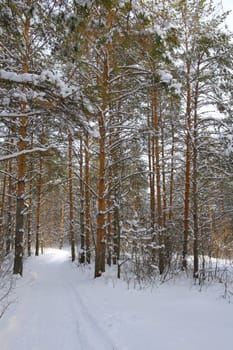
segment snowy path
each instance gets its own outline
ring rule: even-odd
[[[15,291],[17,300],[10,306],[0,321],[0,350],[144,350],[207,350],[232,349],[233,339],[233,297],[230,304],[222,296],[225,287],[220,284],[214,284],[208,288],[204,286],[202,292],[187,279],[172,280],[157,287],[152,290],[148,289],[137,290],[132,287],[128,289],[126,283],[115,278],[115,271],[111,269],[102,277],[98,279],[93,279],[93,267],[82,270],[70,262],[70,252],[53,249],[47,249],[44,256],[28,258],[25,265],[24,277],[18,279]]]
[[[13,350],[17,349],[28,350],[92,350],[96,349],[109,350],[115,350],[116,348],[98,325],[84,305],[78,292],[77,269],[71,265],[67,251],[50,250],[46,255],[36,258],[31,258],[27,263],[25,269],[24,278],[18,282],[17,289],[17,297],[18,301],[10,308],[10,315],[7,321],[0,329],[0,350]]]

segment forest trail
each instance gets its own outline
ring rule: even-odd
[[[231,349],[233,341],[233,297],[228,300],[223,298],[224,288],[222,284],[207,284],[202,287],[187,281],[187,277],[174,278],[169,282],[147,288],[135,289],[133,279],[130,286],[125,282],[116,278],[116,272],[112,266],[101,278],[93,279],[93,266],[82,268],[71,262],[70,250],[46,249],[43,256],[26,258],[23,278],[17,277],[16,285],[9,298],[14,300],[0,320],[0,350],[154,350],[208,350]]]
[[[109,350],[117,349],[108,337],[97,323],[83,303],[78,290],[79,282],[77,279],[77,269],[70,263],[69,252],[49,249],[43,256],[29,258],[25,265],[25,270],[24,277],[19,281],[17,281],[17,298],[7,311],[10,313],[7,320],[0,329],[1,350],[92,350],[96,349]]]

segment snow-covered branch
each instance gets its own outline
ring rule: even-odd
[[[21,74],[13,72],[0,69],[0,80],[14,83],[23,84],[31,84],[35,86],[40,86],[42,82],[43,83],[48,83],[54,85],[60,90],[60,93],[61,97],[65,98],[71,95],[76,92],[77,92],[77,87],[72,86],[68,86],[59,76],[59,75],[47,70],[41,72],[41,74],[25,73],[21,73]]]
[[[36,147],[31,149],[24,150],[19,152],[17,152],[7,155],[0,157],[0,162],[3,161],[9,160],[10,159],[19,157],[19,156],[33,153],[38,152],[45,152],[54,147],[55,146],[51,145],[49,146],[44,148],[40,147]]]
[[[41,112],[37,112],[21,113],[13,113],[1,112],[0,114],[0,118],[27,118],[32,116],[41,115]]]

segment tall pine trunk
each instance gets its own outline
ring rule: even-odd
[[[18,150],[20,153],[17,160],[18,162],[17,176],[16,205],[16,214],[15,237],[15,252],[13,272],[15,274],[20,274],[22,277],[23,271],[24,240],[24,228],[25,224],[24,220],[25,210],[25,180],[27,173],[26,155],[23,153],[27,147],[27,117],[21,117],[19,123],[19,133]],[[24,48],[25,52],[23,60],[23,66],[22,73],[29,73],[30,42],[31,16],[31,14],[29,10],[25,17],[23,35],[25,42],[25,46]],[[22,100],[21,105],[21,110],[22,114],[25,114],[27,110],[27,102]],[[31,4],[31,0],[27,0],[26,3],[30,9]]]
[[[85,169],[84,167],[85,173],[85,189],[84,202],[85,222],[85,243],[86,261],[89,265],[91,261],[91,220],[90,199],[90,163],[89,140],[89,136],[87,132],[85,135]]]
[[[12,248],[12,244],[13,224],[12,214],[13,210],[13,204],[12,197],[13,193],[12,174],[12,160],[9,160],[8,167],[8,194],[7,207],[8,205],[7,211],[7,215],[6,234],[6,254],[7,256],[10,252]]]
[[[80,159],[79,166],[80,190],[80,245],[81,251],[79,255],[79,263],[84,264],[86,259],[85,258],[85,232],[84,213],[84,195],[85,197],[84,188],[83,168],[83,138],[80,134]]]
[[[73,152],[72,148],[73,142],[73,137],[71,131],[69,131],[68,134],[68,176],[69,196],[69,222],[70,234],[71,254],[71,258],[73,262],[75,259],[75,246],[74,227],[74,212],[73,193],[73,158],[72,154]]]
[[[194,236],[193,249],[194,261],[193,274],[194,278],[198,278],[199,262],[199,224],[198,201],[199,197],[198,192],[198,106],[199,84],[199,65],[198,63],[197,76],[197,80],[195,88],[194,103],[194,123],[193,128],[194,126],[193,133],[193,158],[192,156],[193,164],[193,224]]]
[[[149,132],[148,139],[148,156],[149,174],[149,178],[150,198],[150,224],[152,237],[152,241],[156,240],[155,239],[155,153],[154,140],[154,136],[152,136]],[[149,131],[152,127],[153,129],[153,123],[152,118],[153,112],[150,116],[150,114],[148,111],[147,122],[148,127]]]
[[[191,70],[191,64],[189,54],[189,38],[187,12],[187,0],[184,3],[184,20],[186,33],[185,31],[186,38],[185,38],[186,62],[186,135],[185,148],[186,146],[185,155],[185,179],[184,202],[184,216],[183,223],[184,221],[183,239],[182,262],[182,268],[185,269],[187,268],[188,241],[190,221],[190,193],[191,171],[191,131],[192,127],[191,112],[191,84],[190,80]]]
[[[95,272],[95,277],[100,277],[105,270],[105,204],[105,146],[105,123],[104,112],[101,112],[99,119],[99,133],[100,131],[99,148],[100,153],[99,160],[99,166],[98,197],[98,203],[97,224],[96,247]]]
[[[164,244],[163,235],[163,215],[162,211],[161,180],[160,157],[160,146],[159,137],[160,133],[159,132],[160,128],[159,128],[158,97],[158,88],[154,85],[153,92],[153,120],[154,133],[155,147],[155,163],[156,185],[157,208],[158,239],[159,249],[159,270],[161,275],[164,270],[165,265],[164,258],[164,251],[163,242]]]
[[[38,177],[37,196],[37,201],[36,220],[36,238],[35,255],[38,256],[39,256],[40,243],[41,243],[42,239],[42,237],[40,237],[40,232],[41,214],[41,202],[42,184],[42,180],[43,162],[42,156],[40,153],[39,158],[39,173]]]
[[[168,215],[169,223],[170,225],[172,223],[173,215],[173,201],[174,183],[174,164],[175,146],[175,128],[173,120],[171,125],[172,129],[171,134],[172,141],[170,160],[171,158],[170,173],[170,177],[169,196],[169,211]]]
[[[105,191],[106,187],[105,178],[105,167],[106,157],[105,144],[106,140],[105,119],[105,115],[107,107],[108,97],[108,53],[106,49],[105,56],[103,65],[102,88],[102,107],[99,116],[98,120],[99,124],[99,163],[98,186],[98,205],[97,222],[96,245],[95,273],[95,277],[100,277],[105,270],[105,216],[106,204]]]
[[[64,238],[64,223],[65,219],[64,221],[65,213],[65,204],[62,202],[60,210],[60,215],[59,232],[59,249],[62,249],[63,248]]]
[[[2,189],[1,205],[0,216],[0,262],[5,254],[4,244],[5,242],[4,225],[4,220],[5,206],[5,202],[7,183],[7,176],[5,173],[4,175]],[[6,169],[7,171],[7,166]]]
[[[23,271],[23,266],[24,244],[24,222],[25,200],[25,179],[27,171],[26,158],[25,154],[21,153],[18,157],[17,191],[16,204],[16,216],[15,239],[15,254],[13,272],[15,274],[20,274],[22,277]],[[20,119],[20,126],[19,135],[20,139],[18,144],[18,148],[19,152],[23,152],[26,148],[27,124],[27,119],[24,117]],[[26,105],[24,102],[21,109],[24,114],[26,110]]]
[[[29,182],[29,205],[27,217],[27,252],[28,256],[31,256],[32,252],[32,217],[33,193],[33,186],[34,182],[33,175],[33,158],[31,158],[29,164],[29,173],[30,177]],[[31,140],[31,147],[33,147],[33,135],[32,133]]]

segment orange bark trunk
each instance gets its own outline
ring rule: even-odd
[[[159,126],[158,103],[158,92],[157,87],[154,87],[153,94],[153,117],[154,129],[155,151],[155,162],[156,184],[157,205],[158,225],[158,242],[160,247],[159,248],[159,268],[160,274],[162,274],[164,270],[164,258],[163,235],[162,231],[163,223],[162,209],[161,188],[161,179],[160,160],[160,156],[159,133]]]
[[[191,168],[191,130],[192,126],[191,113],[191,81],[190,83],[191,65],[190,59],[188,56],[186,59],[186,143],[185,166],[185,182],[184,205],[184,225],[183,240],[182,263],[182,268],[186,270],[187,266],[188,242],[190,219],[190,188],[191,174],[190,176]],[[186,32],[185,44],[186,54],[189,55],[189,38],[187,14],[187,0],[184,3],[184,13],[183,13]]]
[[[86,261],[89,265],[91,261],[91,222],[90,201],[90,166],[89,141],[89,136],[86,132],[85,139],[85,241]]]
[[[108,93],[108,63],[107,52],[105,52],[106,57],[104,61],[102,83],[102,106],[101,111],[99,115],[99,169],[98,182],[98,204],[97,223],[96,246],[95,274],[95,277],[99,277],[105,270],[105,212],[106,208],[105,189],[106,188],[105,181],[105,164],[106,160],[105,145],[106,134],[105,127],[105,115],[107,107]]]
[[[42,180],[43,162],[41,154],[39,157],[39,174],[37,192],[37,208],[36,215],[37,213],[36,222],[36,240],[35,255],[37,256],[39,255],[40,241],[41,237],[40,236],[40,230],[41,212],[41,200],[42,184]]]
[[[23,275],[23,265],[24,243],[24,222],[25,200],[25,178],[27,173],[26,156],[22,153],[27,147],[26,139],[27,135],[27,118],[25,117],[20,118],[19,134],[18,151],[22,152],[18,159],[18,173],[17,188],[16,211],[16,217],[15,240],[15,253],[14,262],[13,273]],[[22,73],[29,73],[30,40],[31,15],[28,11],[24,24],[24,30],[23,34],[25,41],[25,52],[23,60],[23,66]],[[21,112],[25,114],[27,104],[24,100],[21,104]],[[26,3],[30,9],[31,4],[31,0],[27,0]]]
[[[79,262],[82,264],[84,264],[86,259],[85,256],[85,232],[84,213],[84,195],[85,197],[84,188],[83,169],[83,158],[84,160],[83,153],[83,139],[81,135],[80,136],[80,163],[79,161],[80,168],[79,172],[80,180],[80,246],[81,250],[79,256]]]
[[[68,175],[69,195],[69,220],[70,234],[71,254],[71,258],[73,262],[75,259],[75,246],[74,227],[74,213],[73,194],[73,165],[72,148],[73,140],[71,132],[69,132],[68,137]]]

